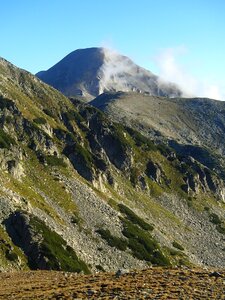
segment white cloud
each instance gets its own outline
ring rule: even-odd
[[[189,96],[206,97],[221,100],[225,100],[225,88],[213,82],[208,82],[197,78],[190,74],[180,62],[181,58],[188,53],[187,49],[183,46],[178,46],[180,47],[168,48],[163,50],[157,55],[155,60],[159,70],[159,76],[163,79],[178,84],[184,92],[184,96]]]

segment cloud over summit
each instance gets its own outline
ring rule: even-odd
[[[185,66],[181,62],[185,55],[188,55],[188,49],[184,46],[179,46],[177,47],[164,49],[156,56],[155,61],[159,70],[159,76],[164,80],[172,82],[178,84],[183,91],[183,96],[188,97],[194,97],[192,96],[201,97],[206,97],[221,100],[225,100],[225,88],[219,84],[202,79],[196,77],[186,70]]]

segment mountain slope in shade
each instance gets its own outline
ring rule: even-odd
[[[42,71],[36,74],[40,79],[57,89],[67,96],[75,96],[79,95],[91,99],[106,91],[136,91],[142,93],[147,93],[151,95],[165,96],[170,97],[181,96],[182,92],[175,84],[164,82],[159,78],[150,72],[140,67],[127,57],[107,49],[103,48],[89,48],[87,49],[80,49],[73,52],[68,55],[55,65],[46,71]]]

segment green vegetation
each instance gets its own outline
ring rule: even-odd
[[[153,142],[149,139],[140,133],[135,130],[128,127],[126,127],[126,130],[130,135],[133,139],[135,143],[136,146],[142,148],[142,150],[149,151],[157,151],[157,148]]]
[[[218,225],[217,224],[216,228],[219,233],[224,234],[225,234],[225,224],[223,223],[222,223]]]
[[[221,223],[221,221],[218,215],[214,213],[211,213],[209,217],[210,217],[210,222],[214,223],[212,224],[220,225]]]
[[[8,115],[8,116],[5,117],[5,122],[9,124],[13,122],[13,117]]]
[[[222,221],[216,213],[211,213],[209,217],[210,217],[210,222],[211,222],[216,225],[216,228],[219,233],[224,234],[225,234],[225,222]]]
[[[147,177],[146,180],[147,183],[150,191],[151,196],[154,197],[159,197],[161,194],[162,196],[162,194],[164,190],[159,184]]]
[[[151,232],[154,228],[153,225],[151,225],[146,222],[134,213],[131,209],[126,206],[122,204],[118,204],[119,209],[121,213],[125,214],[129,221],[130,221],[134,224],[136,224],[142,228],[142,229],[147,230],[151,230]]]
[[[69,111],[65,113],[66,118],[70,121],[75,121],[79,124],[84,121],[84,119],[77,111],[73,110],[69,110]]]
[[[205,211],[209,212],[210,211],[210,207],[206,206],[204,208]]]
[[[105,272],[105,269],[100,265],[96,265],[96,269],[101,272]]]
[[[133,186],[135,187],[138,183],[138,178],[140,174],[140,170],[138,168],[132,167],[130,170],[130,180]]]
[[[166,255],[170,257],[170,261],[173,266],[187,266],[191,267],[192,265],[188,259],[187,255],[183,252],[179,250],[171,249],[173,248],[164,247],[163,249]]]
[[[31,156],[30,160],[26,160],[27,166],[27,172],[28,176],[23,180],[23,183],[29,191],[32,191],[32,186],[34,190],[38,189],[65,210],[67,213],[76,211],[76,206],[72,198],[71,194],[67,192],[64,188],[64,183],[55,181],[56,177],[49,174],[49,170],[39,162],[36,156],[29,150]],[[61,172],[63,172],[64,168],[60,168]],[[47,205],[47,203],[44,204]]]
[[[13,138],[3,131],[4,130],[0,128],[0,148],[10,149],[11,145],[14,145],[15,144],[15,140]]]
[[[126,149],[131,147],[132,146],[130,141],[126,135],[126,131],[125,133],[123,126],[119,124],[114,123],[111,129],[113,130],[113,136],[116,140],[117,141],[119,142],[123,150],[127,150]]]
[[[74,151],[78,156],[82,158],[88,167],[92,167],[93,163],[93,158],[91,152],[87,149],[82,146],[78,143],[77,142],[74,146]]]
[[[57,166],[66,167],[66,163],[63,160],[63,158],[60,158],[56,156],[52,155],[47,155],[49,156],[45,156],[45,160],[48,165],[51,166]]]
[[[174,245],[172,246],[182,251],[184,250],[183,246],[178,243],[177,241],[173,241],[172,245]]]
[[[90,273],[90,272],[87,266],[83,261],[79,259],[73,249],[69,246],[66,243],[57,233],[51,230],[40,220],[35,217],[31,217],[30,225],[35,229],[35,231],[41,234],[44,240],[41,243],[41,253],[48,259],[46,263],[48,268],[54,270],[60,270],[80,273],[82,270],[86,274]],[[36,264],[35,266],[35,262],[31,263],[31,267],[34,269],[38,268]]]
[[[45,179],[44,175],[40,180],[33,172],[30,177],[26,176],[22,182],[14,178],[8,174],[5,174],[4,179],[4,183],[6,187],[14,191],[23,197],[25,203],[28,203],[35,207],[37,207],[42,210],[46,212],[49,216],[53,217],[55,221],[57,221],[61,222],[60,218],[52,206],[51,206],[47,203],[42,195],[36,191],[36,186],[40,185],[39,184],[39,179],[41,183],[41,179],[44,186],[45,184]],[[32,182],[31,177],[31,176],[35,176],[36,180],[37,181]],[[51,185],[52,192],[55,194],[55,188],[53,189],[53,185]],[[35,173],[38,170],[34,170]]]
[[[136,258],[150,262],[155,265],[164,266],[166,266],[171,265],[169,260],[162,252],[158,243],[157,242],[149,233],[128,221],[129,220],[122,219],[123,225],[124,227],[122,232],[124,236],[128,238],[128,246],[131,250],[133,254]]]
[[[12,262],[14,262],[18,260],[18,256],[13,250],[12,246],[6,241],[1,238],[0,241],[0,254],[1,256],[4,255],[6,259]]]
[[[64,186],[63,182],[59,181],[57,177],[49,172],[49,168],[40,163],[33,151],[27,148],[26,150],[28,157],[24,163],[24,168],[27,175],[20,181],[14,178],[7,173],[1,178],[5,186],[10,189],[17,193],[27,201],[31,205],[40,209],[44,211],[56,221],[56,222],[63,223],[63,219],[59,216],[51,202],[46,201],[46,197],[51,201],[62,208],[67,213],[71,213],[73,214],[77,212],[77,208],[75,203],[71,194]],[[60,168],[60,172],[63,174],[68,175],[69,170],[68,172],[67,168]]]
[[[112,247],[114,247],[122,251],[125,251],[127,247],[127,241],[124,239],[119,238],[112,235],[108,229],[98,229],[96,232],[100,234],[103,239],[107,241],[108,244]]]
[[[157,145],[157,148],[163,156],[167,156],[172,152],[173,152],[175,151],[168,146],[164,144],[161,143]]]
[[[45,125],[47,123],[46,119],[42,117],[38,117],[38,118],[33,119],[33,122],[39,125]]]
[[[78,225],[82,223],[83,219],[82,221],[81,217],[79,217],[77,213],[74,213],[71,218],[71,223],[76,224]]]
[[[11,250],[7,250],[6,253],[6,258],[11,261],[15,261],[14,262],[18,261],[18,256],[15,252]]]
[[[52,111],[49,109],[43,109],[43,112],[49,116],[53,118],[54,118],[54,114],[53,111]]]
[[[27,261],[24,254],[20,249],[20,248],[14,245],[6,232],[0,224],[0,262],[1,266],[2,266],[10,264],[18,263],[19,259],[21,263],[21,266],[23,269],[27,267]]]

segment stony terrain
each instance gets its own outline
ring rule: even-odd
[[[162,268],[152,268],[141,271],[137,271],[110,273],[100,273],[93,275],[79,275],[72,273],[48,271],[18,272],[4,274],[0,274],[0,299],[6,300],[7,299],[66,299],[147,299],[161,299],[170,300],[181,299],[179,300],[225,299],[225,270],[219,270],[194,269]]]

